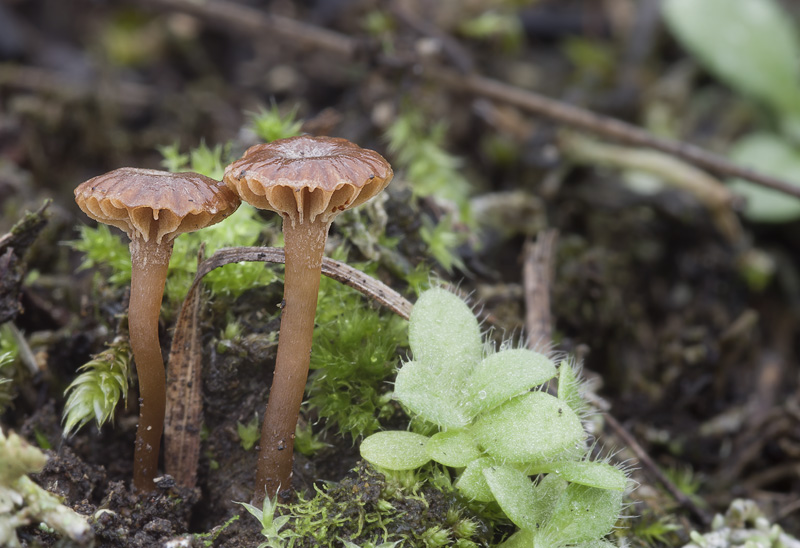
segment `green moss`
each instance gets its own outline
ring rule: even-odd
[[[127,399],[130,372],[131,352],[127,339],[118,338],[106,349],[80,368],[81,373],[68,387],[65,392],[68,396],[63,413],[64,435],[68,437],[94,419],[98,428],[113,418],[113,413],[120,399]]]
[[[415,195],[422,197],[431,196],[455,205],[455,211],[436,221],[425,215],[421,215],[423,223],[420,235],[427,246],[429,255],[449,271],[454,267],[464,268],[455,250],[467,242],[469,230],[455,230],[456,224],[472,225],[472,218],[468,198],[471,192],[470,184],[461,171],[461,160],[445,150],[446,125],[439,123],[428,123],[422,110],[407,106],[386,132],[395,170],[404,170],[404,178],[410,181]]]
[[[308,389],[308,405],[328,422],[327,427],[336,425],[341,433],[357,437],[370,434],[378,429],[381,421],[389,418],[397,408],[391,403],[391,386],[387,383],[398,364],[398,347],[407,346],[406,326],[404,321],[395,315],[374,308],[365,303],[363,295],[331,279],[322,278],[315,333],[310,365],[312,372]]]
[[[281,114],[279,107],[274,102],[269,109],[262,107],[258,112],[251,115],[251,127],[258,137],[267,142],[271,142],[275,140],[299,135],[303,124],[303,120],[296,120],[298,106],[296,105],[287,114]]]
[[[466,548],[485,544],[487,530],[477,517],[468,516],[469,510],[451,493],[445,493],[434,485],[429,471],[419,471],[413,482],[415,489],[409,489],[387,478],[365,463],[361,463],[349,476],[339,483],[316,487],[313,496],[288,505],[279,505],[278,513],[290,517],[286,528],[291,531],[289,545],[298,548],[314,547],[369,546],[398,542],[403,546],[434,547],[456,545]]]
[[[5,324],[0,327],[0,414],[2,414],[11,403],[16,395],[16,391],[14,385],[14,379],[18,377],[17,368],[19,353],[19,349],[10,326],[10,324]]]
[[[245,451],[248,451],[253,448],[260,438],[260,422],[257,413],[255,413],[253,419],[246,424],[237,421],[237,433],[240,439],[240,444]]]

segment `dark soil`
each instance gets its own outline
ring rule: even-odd
[[[616,171],[572,167],[558,152],[556,123],[455,90],[420,76],[424,66],[457,67],[466,60],[479,73],[638,124],[665,85],[666,75],[687,58],[648,14],[655,2],[542,1],[521,11],[522,42],[515,50],[499,41],[477,41],[458,35],[458,20],[493,2],[450,2],[346,0],[292,2],[285,0],[241,2],[262,12],[285,16],[356,39],[361,49],[352,55],[308,43],[308,36],[261,33],[191,8],[183,1],[17,0],[0,5],[0,235],[47,200],[46,225],[34,221],[11,241],[0,239],[0,322],[12,321],[30,340],[37,373],[25,373],[12,406],[0,417],[1,425],[48,449],[49,463],[34,479],[80,513],[91,517],[99,547],[121,547],[204,544],[192,533],[210,533],[214,546],[254,547],[264,540],[255,521],[235,502],[251,500],[256,453],[242,449],[236,425],[248,422],[266,401],[275,349],[269,338],[278,321],[262,322],[261,310],[275,310],[282,298],[279,287],[227,303],[209,303],[202,314],[204,430],[197,488],[183,488],[164,475],[152,494],[133,494],[131,459],[137,416],[135,393],[103,430],[88,426],[69,439],[62,439],[63,392],[81,366],[113,339],[126,305],[126,294],[93,287],[91,273],[77,270],[81,256],[64,243],[77,237],[74,227],[87,221],[73,202],[72,190],[81,181],[123,165],[159,168],[158,146],[178,142],[182,148],[232,141],[238,151],[254,139],[241,130],[249,113],[273,101],[286,112],[296,105],[307,132],[345,137],[393,158],[382,135],[389,123],[409,104],[448,126],[443,147],[460,158],[475,196],[524,189],[536,203],[470,234],[458,252],[465,268],[451,272],[437,267],[436,275],[473,294],[497,332],[518,336],[525,328],[521,257],[529,234],[521,225],[559,230],[550,294],[556,348],[583,356],[586,374],[598,394],[660,468],[678,473],[690,471],[699,483],[697,499],[708,514],[723,510],[736,497],[756,498],[771,520],[799,535],[800,356],[800,223],[766,226],[744,223],[745,237],[735,243],[721,234],[705,209],[689,195],[673,189],[646,196],[630,191]],[[716,150],[759,123],[757,113],[726,118],[727,109],[742,101],[712,81],[686,79],[672,109],[678,114],[691,105],[695,117],[684,121],[682,138]],[[430,258],[419,235],[423,215],[437,220],[446,213],[438,202],[412,196],[399,169],[389,203],[389,235],[399,238],[394,262],[381,265],[380,278],[412,297],[397,273]],[[324,439],[332,445],[311,458],[296,455],[293,487],[309,494],[317,482],[341,482],[358,465],[358,445],[329,431]],[[647,518],[675,515],[682,528],[668,543],[677,545],[702,523],[663,491],[645,466],[638,466],[632,513]],[[776,273],[763,290],[755,290],[742,275],[742,263],[753,249],[770,255]],[[565,54],[564,43],[579,39],[611,51],[612,67],[581,66]],[[216,352],[222,314],[230,311],[252,330],[232,352]],[[358,21],[379,6],[396,15],[382,46]],[[31,526],[18,532],[25,546],[56,546],[57,537]],[[599,434],[602,446],[621,448],[620,460],[632,455],[610,429]],[[711,89],[718,102],[691,100],[701,85]],[[161,339],[166,354],[174,325],[164,322]],[[508,157],[489,153],[491,145],[510,148]],[[620,17],[611,5],[631,10],[631,18]],[[350,260],[366,259],[353,245]]]

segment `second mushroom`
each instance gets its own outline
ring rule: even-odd
[[[364,203],[386,187],[393,175],[390,165],[381,155],[340,138],[300,136],[253,146],[239,159],[226,168],[224,180],[245,201],[258,208],[277,212],[282,216],[285,242],[285,276],[284,297],[275,370],[262,428],[254,500],[259,503],[266,496],[272,497],[281,489],[290,489],[292,473],[294,434],[308,374],[323,254],[330,225],[340,212]]]
[[[140,411],[134,453],[134,486],[141,491],[153,491],[165,414],[165,372],[158,332],[159,315],[174,238],[182,233],[189,232],[217,223],[235,211],[240,203],[238,197],[219,181],[192,172],[176,173],[134,168],[120,168],[84,182],[75,189],[76,202],[87,215],[96,221],[118,227],[129,235],[132,265],[131,288],[128,319],[129,335],[139,382]]]

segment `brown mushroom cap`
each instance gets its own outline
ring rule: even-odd
[[[125,167],[117,169],[84,182],[75,189],[76,202],[88,216],[100,222],[118,227],[127,233],[132,238],[137,235],[148,241],[153,237],[157,242],[168,241],[182,233],[189,232],[217,223],[234,212],[240,204],[239,198],[222,182],[191,172],[177,173]]]
[[[342,211],[365,202],[385,188],[393,176],[392,168],[380,154],[360,147],[344,139],[327,137],[299,136],[250,147],[242,158],[227,166],[223,180],[244,200],[257,208],[275,211],[292,220],[292,224],[318,220],[328,223]]]

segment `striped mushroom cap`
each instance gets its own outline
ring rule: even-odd
[[[99,222],[115,226],[126,232],[131,238],[140,237],[147,241],[154,237],[157,243],[171,240],[181,233],[194,231],[219,222],[234,212],[240,204],[239,198],[223,183],[196,173],[189,172],[177,173],[125,167],[117,169],[84,182],[75,189],[75,198],[78,205],[88,216]]]
[[[227,166],[223,180],[244,200],[258,208],[277,212],[291,220],[293,224],[318,221],[328,223],[343,210],[362,204],[385,188],[393,176],[391,166],[380,154],[360,147],[344,139],[327,137],[299,136],[250,147],[242,158]]]

